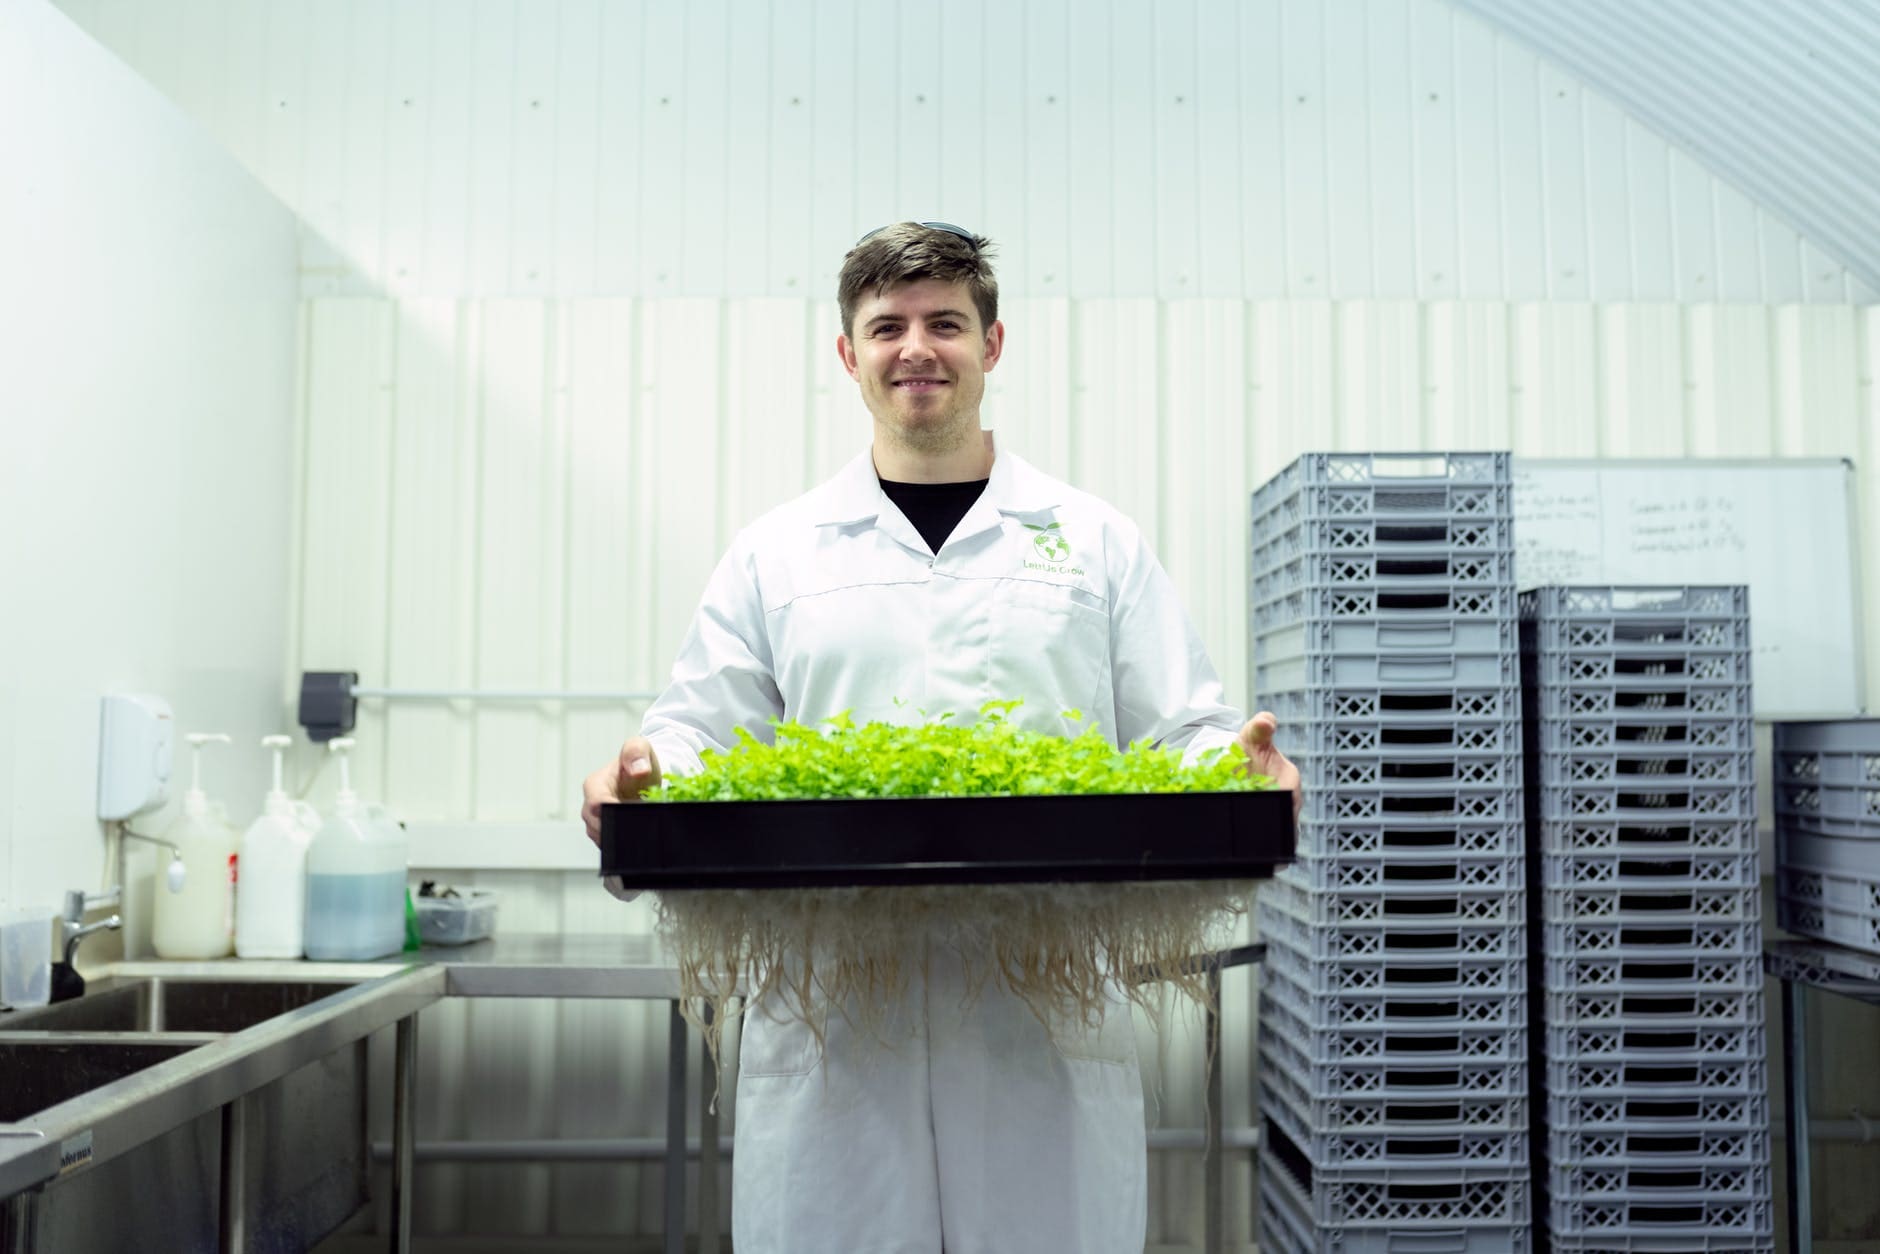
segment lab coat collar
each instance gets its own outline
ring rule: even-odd
[[[986,490],[956,529],[956,537],[974,534],[997,521],[997,515],[1046,513],[1061,504],[1061,484],[1036,470],[1016,454],[998,451],[991,432],[985,434],[993,446],[994,460]],[[815,512],[816,525],[852,525],[876,519],[884,515],[899,518],[882,489],[870,449],[865,449],[819,490],[823,498]]]

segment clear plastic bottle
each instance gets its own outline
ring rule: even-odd
[[[331,816],[315,835],[307,852],[305,957],[318,960],[372,960],[401,952],[404,941],[406,842],[389,838],[351,788],[347,753],[355,742],[347,737],[330,741],[328,750],[340,754],[341,785]]]
[[[218,733],[194,733],[185,737],[192,749],[192,784],[184,799],[182,812],[158,839],[174,849],[174,861],[156,890],[151,941],[160,958],[198,960],[226,957],[232,952],[234,925],[234,891],[240,835],[229,823],[222,805],[210,802],[201,786],[200,769],[201,747],[209,743],[229,743],[229,736]]]
[[[286,735],[263,736],[261,743],[273,751],[273,786],[267,795],[262,813],[242,835],[236,889],[235,953],[242,958],[291,959],[303,956],[305,944],[306,870],[308,847],[320,822],[316,811],[306,803],[289,800],[284,790],[282,753],[293,741]]]

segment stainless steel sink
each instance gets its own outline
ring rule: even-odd
[[[351,987],[346,982],[199,980],[162,977],[141,979],[91,992],[82,998],[0,1017],[0,1032],[141,1032],[234,1033]]]
[[[0,1123],[19,1122],[37,1113],[196,1048],[199,1043],[156,1040],[108,1040],[52,1034],[41,1040],[0,1042],[0,1075],[7,1079],[0,1087]]]

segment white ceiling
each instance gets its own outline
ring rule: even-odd
[[[1880,0],[1450,0],[1602,91],[1623,108],[1788,221],[1800,234],[1842,262],[1869,286],[1880,286]]]

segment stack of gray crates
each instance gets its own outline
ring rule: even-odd
[[[1747,590],[1738,586],[1673,588],[1544,587],[1521,595],[1529,793],[1531,894],[1537,901],[1535,969],[1536,1237],[1541,1249],[1588,1251],[1773,1251],[1772,1181],[1751,721]]]
[[[1253,494],[1252,670],[1258,703],[1278,714],[1285,746],[1308,781],[1296,861],[1259,892],[1256,926],[1269,947],[1258,1034],[1263,1132],[1259,1187],[1261,1251],[1440,1251],[1479,1254],[1528,1250],[1531,1227],[1527,1007],[1518,635],[1514,595],[1510,462],[1505,452],[1416,456],[1310,454]]]
[[[1776,790],[1778,919],[1784,930],[1880,955],[1880,719],[1857,720],[1776,724],[1774,737]]]

